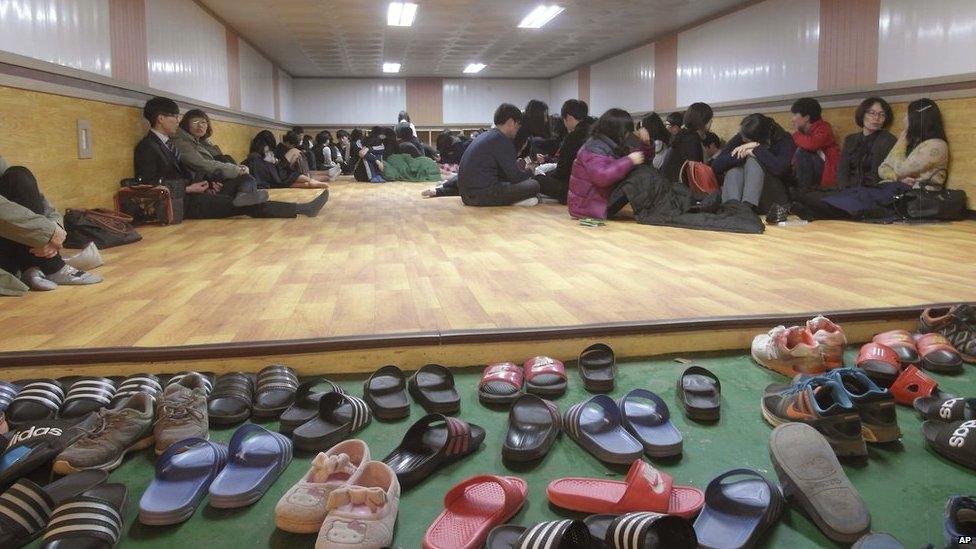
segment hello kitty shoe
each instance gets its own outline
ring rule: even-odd
[[[350,439],[337,444],[325,452],[320,452],[314,459],[308,473],[304,476],[282,496],[275,508],[275,523],[278,528],[287,532],[308,534],[318,532],[327,515],[330,496],[334,491],[351,483],[357,482],[370,461],[370,452],[365,442],[357,439]]]
[[[332,492],[328,504],[328,515],[321,527],[315,546],[316,549],[380,549],[390,545],[393,539],[400,497],[400,485],[394,472],[389,466],[382,462],[373,461],[368,464],[355,484],[348,484]]]

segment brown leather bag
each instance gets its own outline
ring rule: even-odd
[[[162,185],[132,185],[119,190],[115,197],[115,207],[117,212],[131,216],[135,225],[152,224],[167,225],[180,223],[183,219],[181,214],[178,219],[174,214],[173,202],[169,187]]]
[[[687,185],[691,191],[694,198],[701,199],[711,194],[721,190],[714,172],[710,166],[701,162],[693,161],[687,161],[683,164],[679,177],[680,183]]]
[[[68,209],[64,216],[66,234],[65,247],[82,249],[90,242],[94,242],[97,248],[102,249],[127,244],[141,240],[141,236],[132,225],[132,217],[105,209]]]

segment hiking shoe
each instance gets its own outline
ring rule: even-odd
[[[820,345],[806,327],[795,326],[788,328],[778,325],[767,334],[761,334],[756,336],[753,341],[751,350],[753,359],[762,366],[792,378],[796,373],[818,375],[826,371],[826,367]]]
[[[102,408],[96,413],[98,417],[93,427],[85,433],[82,437],[66,448],[55,458],[53,469],[55,473],[65,475],[88,469],[112,470],[120,465],[126,453],[147,448],[153,443],[153,398],[144,393],[136,393],[130,397],[117,409]]]
[[[99,283],[103,281],[101,276],[83,271],[66,264],[62,269],[55,273],[46,276],[47,279],[58,285],[87,285]]]
[[[918,328],[919,333],[939,333],[947,338],[952,345],[956,348],[966,362],[976,363],[976,308],[968,304],[962,304],[950,307],[924,309],[919,319]]]
[[[843,359],[844,348],[847,343],[845,333],[841,327],[822,315],[818,315],[806,323],[806,327],[819,346],[827,369],[841,368],[844,366]]]
[[[156,455],[162,454],[172,444],[191,437],[208,438],[208,419],[206,389],[203,376],[197,373],[191,373],[184,376],[179,382],[167,386],[157,410],[157,418],[154,428]]]
[[[843,387],[835,381],[824,376],[819,376],[801,381],[795,385],[781,384],[773,384],[767,387],[761,402],[763,418],[774,427],[791,422],[804,423],[813,427],[825,437],[838,456],[867,456],[866,446],[861,433],[862,429],[858,413]]]
[[[825,376],[841,385],[860,417],[862,437],[868,442],[879,443],[897,441],[901,436],[901,432],[897,422],[894,397],[889,391],[878,386],[865,372],[852,368],[840,368],[830,372]]]

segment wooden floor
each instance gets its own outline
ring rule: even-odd
[[[563,205],[542,205],[531,208],[465,208],[458,198],[420,199],[425,184],[335,184],[323,214],[313,219],[188,221],[175,227],[143,227],[141,243],[105,251],[104,283],[0,300],[0,345],[4,351],[131,346],[168,346],[465,329],[512,328],[887,307],[976,299],[976,264],[971,257],[976,241],[976,222],[926,226],[883,226],[823,221],[800,227],[770,228],[765,235],[741,235],[642,226],[628,220],[589,229],[570,219]],[[305,200],[316,192],[287,190],[275,196]]]

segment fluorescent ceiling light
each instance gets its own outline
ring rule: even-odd
[[[482,63],[471,63],[465,68],[463,72],[469,74],[477,73],[484,69],[486,65]]]
[[[388,10],[388,25],[395,26],[409,27],[413,24],[417,10],[417,4],[408,2],[390,2]]]
[[[383,63],[383,73],[398,73],[401,68],[401,63]]]
[[[557,5],[539,5],[520,22],[519,28],[540,28],[560,14],[565,9]]]

